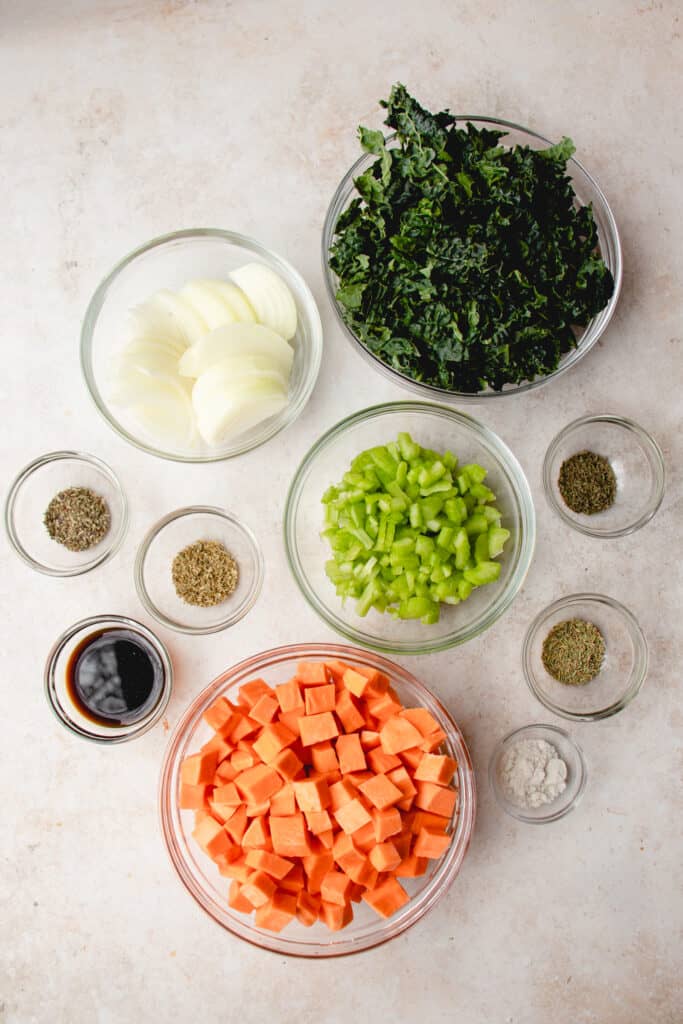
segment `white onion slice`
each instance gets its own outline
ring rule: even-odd
[[[180,360],[178,368],[180,374],[189,377],[198,377],[216,363],[230,356],[260,355],[271,360],[272,365],[289,381],[294,354],[290,345],[279,335],[264,325],[247,323],[234,323],[217,329],[204,336],[197,344],[187,349]]]
[[[265,264],[257,263],[249,263],[232,272],[230,276],[244,293],[255,311],[259,322],[271,328],[286,340],[290,340],[295,335],[297,324],[297,312],[294,298],[290,290],[283,280]]]

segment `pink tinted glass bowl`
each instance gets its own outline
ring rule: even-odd
[[[369,949],[399,935],[429,911],[447,891],[459,871],[468,848],[475,820],[476,796],[472,764],[463,736],[447,710],[412,674],[382,656],[340,644],[294,644],[266,651],[239,663],[220,675],[198,695],[179,721],[170,740],[162,767],[159,796],[162,834],[178,877],[201,907],[223,927],[245,941],[280,954],[317,958],[344,955]],[[381,919],[365,903],[354,904],[354,919],[344,930],[334,933],[319,923],[308,929],[294,920],[280,934],[256,927],[253,917],[234,911],[226,902],[230,879],[223,877],[192,839],[194,812],[177,808],[181,760],[198,749],[213,733],[200,716],[220,696],[236,699],[239,686],[252,678],[261,677],[272,686],[290,679],[299,660],[340,659],[348,663],[366,665],[387,673],[401,700],[408,706],[424,706],[431,712],[447,735],[443,750],[458,761],[457,780],[460,796],[451,826],[453,839],[445,855],[438,861],[430,861],[424,877],[402,880],[411,898],[404,907],[388,919]]]

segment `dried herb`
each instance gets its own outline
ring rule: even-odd
[[[572,456],[561,464],[557,486],[565,503],[575,513],[592,515],[606,510],[612,505],[616,497],[617,485],[615,474],[608,460],[604,457],[588,450],[584,450]]]
[[[78,552],[84,551],[98,544],[107,534],[111,525],[111,517],[108,505],[102,497],[87,487],[72,487],[59,492],[50,502],[44,514],[44,522],[50,537],[71,551]]]
[[[222,543],[215,541],[198,541],[182,549],[175,557],[172,564],[172,578],[178,596],[188,604],[203,607],[211,607],[221,603],[234,592],[239,580],[239,569],[236,561]]]
[[[597,676],[601,669],[605,653],[605,642],[600,630],[592,623],[579,619],[571,619],[559,623],[551,629],[544,641],[542,649],[542,663],[551,676],[561,683],[576,686],[586,684]]]

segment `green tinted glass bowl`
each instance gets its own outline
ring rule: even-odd
[[[351,641],[378,650],[398,654],[425,654],[458,645],[484,632],[507,610],[524,581],[533,554],[535,535],[535,512],[528,484],[517,459],[497,435],[470,416],[441,405],[411,401],[382,404],[357,412],[328,430],[307,453],[293,479],[286,502],[284,529],[286,550],[291,570],[306,600],[331,628]],[[426,626],[418,620],[401,620],[371,610],[364,619],[356,614],[354,601],[342,602],[325,573],[325,561],[331,557],[329,544],[319,535],[324,526],[321,499],[326,489],[340,479],[354,457],[364,449],[396,440],[399,431],[408,431],[418,444],[440,451],[451,449],[462,463],[477,462],[489,470],[487,481],[503,514],[502,524],[512,532],[501,558],[502,573],[497,582],[475,589],[470,598],[455,606],[442,605],[440,622]]]
[[[615,285],[613,294],[604,309],[595,316],[578,335],[576,347],[562,356],[556,371],[519,384],[508,384],[500,392],[489,389],[477,392],[452,391],[418,381],[388,365],[367,349],[344,318],[344,310],[337,300],[338,279],[328,264],[328,256],[339,217],[357,195],[353,181],[370,168],[376,157],[366,153],[355,162],[341,180],[328,209],[322,233],[322,263],[327,292],[345,337],[367,362],[387,378],[423,398],[456,403],[503,398],[533,390],[558,377],[572,367],[595,345],[606,329],[615,311],[622,283],[622,253],[616,222],[606,198],[598,184],[578,160],[570,158],[567,170],[580,205],[591,204],[597,229],[600,254],[613,276]],[[457,115],[462,126],[469,121],[478,129],[496,130],[506,133],[500,143],[510,147],[517,145],[528,146],[533,149],[542,149],[552,145],[550,140],[528,129],[508,121],[474,115]],[[399,144],[394,135],[388,138],[389,147]]]

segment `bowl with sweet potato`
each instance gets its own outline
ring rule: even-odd
[[[263,652],[227,670],[202,691],[182,716],[168,744],[159,785],[162,831],[173,866],[186,889],[211,917],[237,937],[278,953],[306,957],[338,956],[368,949],[399,935],[431,909],[454,881],[468,848],[475,818],[476,796],[471,759],[459,728],[443,705],[415,676],[379,655],[339,644],[295,644]]]

